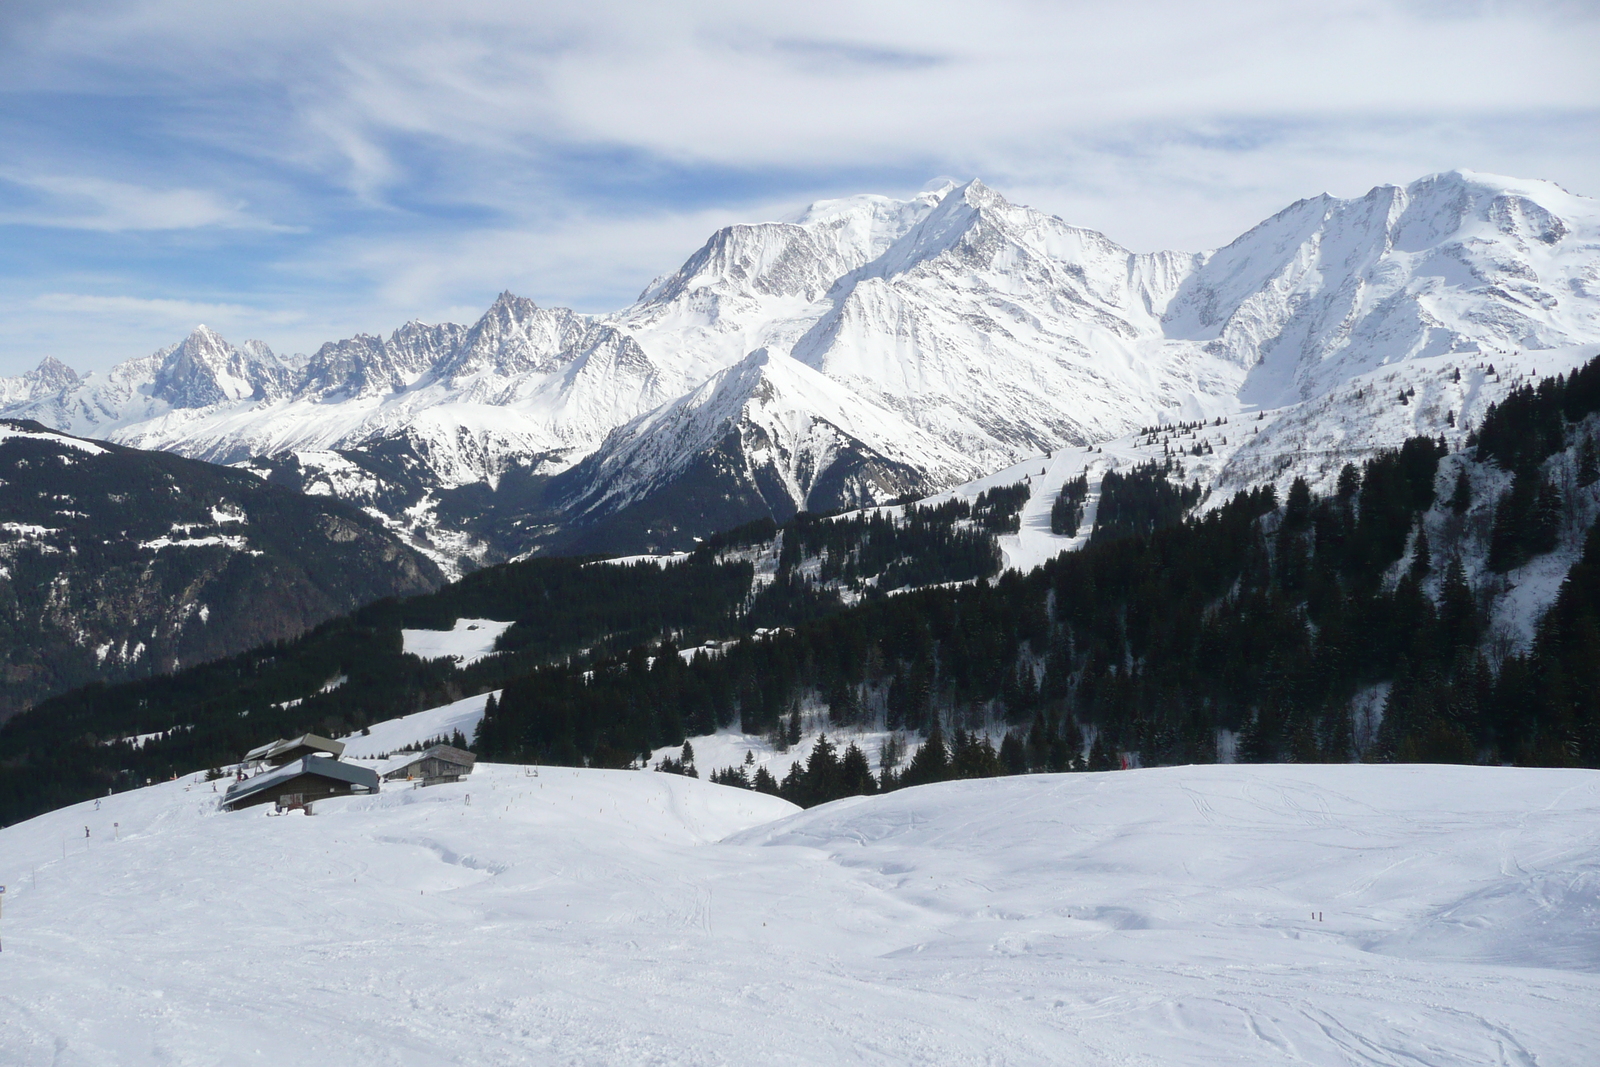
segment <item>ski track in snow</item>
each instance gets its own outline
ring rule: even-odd
[[[946,783],[799,812],[780,800],[667,774],[483,765],[463,783],[318,803],[315,817],[216,812],[211,784],[183,779],[60,810],[0,831],[0,877],[7,885],[0,995],[0,1062],[11,1065],[384,1063],[389,1064],[1372,1064],[1590,1064],[1600,1038],[1600,776],[1593,771],[1401,766],[1213,766]]]

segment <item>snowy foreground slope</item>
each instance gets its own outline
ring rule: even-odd
[[[1394,766],[1216,766],[946,783],[799,812],[780,800],[663,774],[482,765],[466,783],[320,803],[315,817],[215,812],[210,784],[179,780],[66,809],[0,831],[0,877],[8,886],[0,963],[0,1062],[9,1064],[874,1063],[957,1064],[1588,1064],[1600,1042],[1600,775],[1590,771]]]

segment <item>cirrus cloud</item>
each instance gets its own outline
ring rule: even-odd
[[[1456,166],[1556,179],[1579,192],[1600,192],[1600,24],[1590,3],[1414,0],[1234,0],[1227,4],[1005,0],[977,7],[940,0],[764,5],[707,0],[670,5],[614,0],[577,5],[541,0],[234,0],[110,0],[100,3],[12,4],[0,16],[0,218],[12,247],[0,250],[0,277],[25,291],[93,291],[291,311],[274,346],[481,305],[502,287],[596,311],[613,307],[690,252],[713,222],[768,217],[813,197],[868,191],[906,195],[934,173],[981,177],[1007,194],[1141,248],[1215,246],[1294,199],[1328,190],[1342,195]],[[33,361],[50,331],[46,305],[25,303],[26,325],[0,324],[0,369]],[[47,230],[78,231],[84,240],[52,240]],[[99,344],[79,362],[109,358]]]

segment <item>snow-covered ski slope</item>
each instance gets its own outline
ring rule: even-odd
[[[1420,766],[1214,766],[946,783],[799,812],[780,800],[659,773],[481,765],[467,782],[318,803],[315,815],[217,814],[210,784],[179,780],[54,812],[0,831],[0,879],[7,883],[0,958],[0,1062],[11,1065],[219,1064],[1066,1064],[1589,1065],[1600,1040],[1600,775],[1592,771]]]
[[[1488,408],[1515,388],[1574,370],[1600,354],[1600,345],[1589,344],[1534,351],[1509,350],[1419,358],[1357,375],[1335,392],[1299,404],[1245,410],[1179,433],[1173,424],[1153,435],[1136,432],[1085,447],[1073,446],[1035,454],[998,471],[919,501],[931,506],[956,497],[973,500],[988,489],[1024,483],[1030,490],[1018,534],[998,536],[1006,568],[1027,571],[1062,552],[1083,547],[1094,524],[1100,482],[1109,470],[1128,471],[1141,464],[1171,460],[1180,465],[1184,481],[1198,482],[1205,493],[1198,510],[1203,512],[1227,502],[1236,492],[1272,483],[1282,500],[1295,477],[1304,477],[1315,493],[1330,494],[1345,463],[1359,465],[1384,449],[1397,447],[1411,436],[1443,436],[1454,451],[1463,448],[1469,431],[1480,423]],[[1077,537],[1051,534],[1050,509],[1065,482],[1087,472],[1090,493]],[[1205,451],[1198,457],[1189,453],[1197,445]]]

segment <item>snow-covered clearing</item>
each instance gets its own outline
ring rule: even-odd
[[[445,631],[403,629],[403,652],[428,660],[446,657],[455,658],[459,667],[466,667],[493,653],[495,641],[514,623],[483,619],[462,619],[456,621],[452,630]]]
[[[764,766],[780,782],[794,763],[807,764],[818,739],[825,733],[840,758],[852,742],[860,748],[873,768],[877,770],[884,743],[895,736],[903,747],[902,765],[921,747],[920,735],[854,727],[829,727],[824,730],[817,729],[818,723],[810,720],[799,742],[781,751],[774,747],[773,740],[769,735],[747,734],[733,728],[721,730],[714,734],[689,738],[694,757],[693,762],[701,778],[729,767],[745,766],[747,753],[753,760],[746,768],[752,775],[756,767]],[[649,763],[654,768],[663,758],[682,759],[683,745],[662,747],[651,752]]]
[[[345,756],[352,759],[368,759],[395,752],[405,746],[422,743],[459,730],[470,743],[478,724],[483,718],[490,693],[484,693],[448,704],[372,725],[366,734],[357,733],[339,739],[346,745]],[[494,694],[498,700],[498,689]]]
[[[610,558],[596,561],[589,565],[610,565],[625,566],[641,563],[649,563],[662,567],[681,562],[689,558],[690,553],[684,552],[663,554],[644,554]]]
[[[211,785],[186,779],[75,806],[0,831],[0,878],[7,886],[0,994],[0,1062],[17,1065],[382,1063],[389,1064],[900,1064],[1591,1064],[1600,1036],[1600,774],[1589,771],[1392,766],[1214,766],[947,783],[798,812],[781,801],[668,774],[481,765],[467,782],[317,803],[317,815],[217,814]]]
[[[40,432],[25,430],[16,425],[0,425],[0,441],[15,439],[39,441],[62,447],[75,449],[93,455],[103,454],[108,450],[96,444],[71,436],[50,432]]]
[[[455,702],[380,723],[369,726],[364,735],[359,733],[338,739],[344,743],[344,755],[355,760],[368,760],[402,749],[405,745],[420,744],[440,736],[448,737],[457,728],[470,743],[474,730],[483,719],[483,706],[490,701],[490,693],[482,693]],[[499,689],[494,689],[494,699],[499,699]]]

